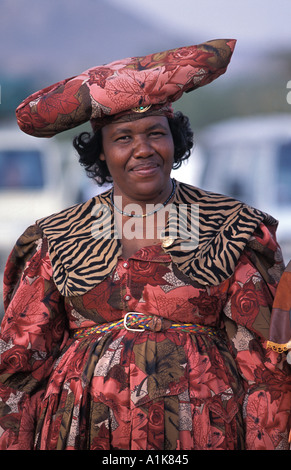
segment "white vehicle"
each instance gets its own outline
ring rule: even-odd
[[[13,246],[18,238],[28,226],[33,224],[37,219],[59,211],[75,203],[79,186],[74,175],[74,183],[69,181],[75,173],[74,168],[79,163],[72,161],[72,153],[68,144],[60,144],[54,139],[40,139],[23,134],[17,127],[0,130],[0,279],[1,285],[0,292],[1,296],[0,309],[0,315],[2,311],[2,277],[7,258]]]
[[[173,177],[179,181],[196,186],[200,185],[201,176],[204,164],[204,158],[202,149],[198,146],[194,145],[192,152],[188,160],[182,162],[181,166],[178,169],[172,170],[171,175]]]
[[[199,138],[205,151],[205,166],[201,181],[201,188],[232,196],[270,214],[279,220],[278,239],[283,251],[285,262],[291,260],[291,113],[243,118],[238,118],[226,121],[207,127]]]

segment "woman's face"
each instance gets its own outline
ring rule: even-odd
[[[154,203],[163,202],[167,197],[172,188],[170,176],[174,160],[174,144],[167,118],[163,116],[149,116],[151,117],[142,118],[135,121],[114,123],[106,126],[102,129],[103,151],[99,158],[106,161],[108,169],[113,179],[114,187],[114,194],[123,196],[125,203],[132,202],[142,201]]]

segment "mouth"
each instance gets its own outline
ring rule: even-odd
[[[137,164],[131,168],[130,169],[129,171],[134,173],[136,174],[140,174],[147,175],[156,172],[159,167],[159,165],[155,162],[145,162]]]

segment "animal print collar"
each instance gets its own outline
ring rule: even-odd
[[[163,249],[170,257],[179,270],[200,286],[218,285],[232,275],[242,252],[261,222],[274,225],[278,222],[268,215],[243,203],[229,197],[205,191],[177,181],[177,186],[173,204],[173,210],[169,216],[162,243]],[[48,241],[50,259],[53,267],[54,279],[58,289],[64,296],[75,296],[82,295],[93,288],[113,271],[122,252],[120,240],[116,236],[114,224],[114,215],[110,201],[110,190],[84,203],[76,205],[57,214],[37,221]],[[179,228],[177,232],[177,220]]]

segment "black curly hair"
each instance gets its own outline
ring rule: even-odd
[[[97,184],[101,186],[106,183],[112,182],[112,179],[105,161],[100,160],[99,156],[102,151],[102,132],[100,130],[92,135],[88,132],[83,132],[73,140],[73,145],[79,155],[79,161],[82,166],[84,166],[88,176],[96,180]],[[168,118],[169,125],[173,138],[175,151],[174,152],[174,160],[173,169],[179,168],[184,160],[187,160],[190,156],[193,145],[193,137],[194,135],[190,125],[189,118],[181,112],[175,112],[173,118]]]

